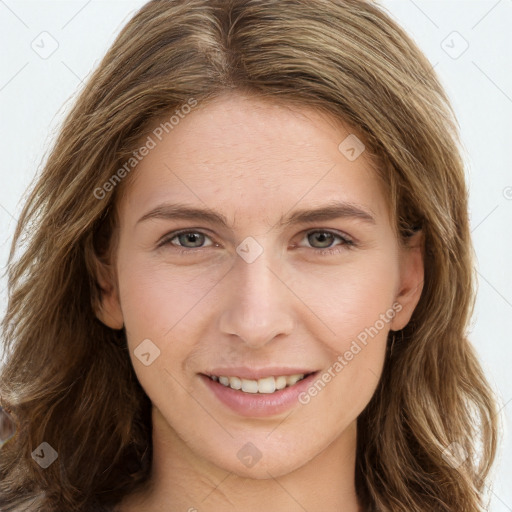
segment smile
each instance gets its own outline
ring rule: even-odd
[[[212,375],[208,377],[214,381],[218,382],[224,386],[229,387],[234,390],[239,390],[246,393],[250,393],[254,394],[258,393],[265,394],[270,394],[283,389],[294,385],[309,375],[310,374],[294,374],[296,375],[278,376],[271,376],[263,378],[257,380],[241,378],[236,376],[218,376]]]
[[[237,371],[233,367],[230,372],[219,368],[199,375],[206,388],[212,397],[238,415],[248,417],[268,417],[285,413],[294,407],[301,407],[298,396],[307,390],[320,371],[310,371],[303,368],[292,373],[289,369],[279,368],[260,370],[253,370],[241,368]],[[245,377],[240,377],[241,373]]]

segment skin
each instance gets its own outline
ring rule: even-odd
[[[98,317],[112,329],[125,328],[135,373],[152,402],[154,459],[150,481],[143,491],[126,497],[117,510],[227,512],[259,512],[266,507],[275,512],[360,512],[355,490],[356,419],[373,395],[383,368],[388,331],[402,329],[408,322],[421,294],[424,270],[420,234],[414,237],[410,248],[401,248],[392,227],[385,194],[365,152],[351,162],[337,148],[352,130],[315,110],[274,104],[232,92],[196,108],[177,124],[138,165],[117,206],[121,223],[112,274],[104,268],[97,277],[105,291]],[[217,401],[198,374],[218,366],[304,366],[326,372],[363,330],[372,325],[394,304],[400,304],[401,309],[306,406],[298,403],[286,413],[263,418],[241,417]],[[375,216],[375,225],[358,218],[339,218],[279,228],[277,221],[297,209],[318,207],[332,200],[354,202]],[[215,209],[229,220],[228,228],[200,220],[152,219],[137,223],[144,214],[165,201]],[[250,264],[238,255],[235,248],[247,237],[254,237],[264,252]],[[147,367],[133,353],[144,339],[151,339],[161,354]],[[236,455],[249,441],[263,457],[250,469]],[[348,248],[337,236],[324,242],[314,231],[330,230],[351,238],[357,245]],[[168,244],[157,248],[164,236],[189,227],[199,240],[167,236]],[[322,256],[314,250],[336,246],[338,253]],[[179,255],[180,249],[197,251]]]

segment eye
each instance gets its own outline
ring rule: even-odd
[[[316,252],[324,255],[338,253],[344,249],[348,249],[355,246],[355,242],[345,235],[327,230],[316,230],[312,231],[309,231],[304,234],[309,244],[314,245],[318,243],[321,247],[310,247]],[[333,246],[333,242],[337,238],[342,242]]]
[[[158,244],[158,247],[169,245],[176,246],[177,248],[181,247],[192,250],[195,249],[201,249],[205,239],[209,238],[207,235],[199,231],[180,231],[182,232],[172,233],[166,237]],[[174,239],[178,240],[179,244],[173,243]],[[182,250],[179,252],[188,252]]]

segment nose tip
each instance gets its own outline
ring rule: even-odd
[[[221,315],[220,328],[223,333],[237,336],[247,345],[253,348],[262,347],[279,335],[286,335],[291,333],[294,325],[290,292],[274,270],[270,269],[269,262],[261,256],[251,263],[242,260],[237,262],[232,270],[233,274],[230,281],[226,285],[226,300],[224,309]]]

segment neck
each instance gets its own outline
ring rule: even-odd
[[[126,497],[116,510],[120,512],[144,511],[149,512],[172,512],[176,511],[199,512],[233,512],[240,510],[247,512],[260,512],[265,505],[274,512],[360,512],[355,487],[356,421],[326,448],[299,468],[279,476],[268,474],[268,478],[260,479],[247,478],[222,469],[195,454],[167,423],[158,410],[153,406],[153,459],[150,479],[145,487],[136,494]]]

